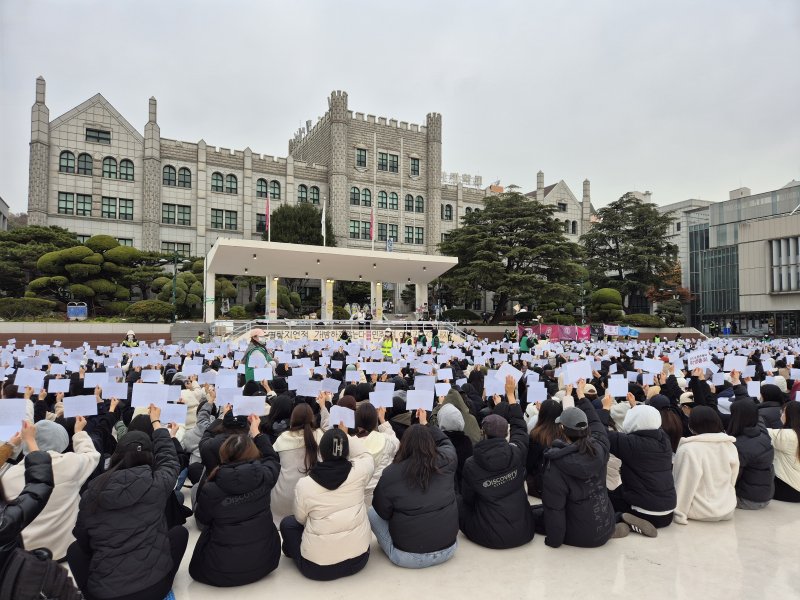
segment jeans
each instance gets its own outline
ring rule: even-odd
[[[389,523],[378,515],[371,506],[368,510],[368,516],[372,530],[375,535],[380,546],[391,562],[400,567],[415,569],[424,568],[441,564],[452,558],[457,547],[457,542],[443,550],[427,553],[411,553],[400,550],[395,547],[389,531]]]

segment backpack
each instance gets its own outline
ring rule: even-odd
[[[7,562],[0,581],[0,600],[81,600],[83,596],[73,582],[67,570],[51,559],[49,551],[43,550],[35,550],[30,552],[17,548],[12,553]]]

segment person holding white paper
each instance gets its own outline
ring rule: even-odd
[[[367,450],[373,458],[375,468],[372,476],[365,489],[365,504],[371,507],[374,490],[385,468],[393,461],[400,444],[392,427],[385,419],[386,408],[377,408],[366,402],[357,407],[355,414],[355,424],[356,436],[363,441]]]
[[[791,401],[786,404],[782,413],[781,420],[785,427],[781,429],[767,429],[775,449],[774,465],[775,469],[775,491],[773,497],[776,500],[795,503],[800,502],[800,401]]]
[[[73,452],[65,452],[69,444],[69,435],[64,427],[52,421],[44,420],[35,423],[36,441],[39,449],[48,453],[52,461],[55,486],[48,504],[35,520],[23,532],[23,540],[27,548],[49,548],[55,560],[62,560],[66,555],[68,546],[74,541],[72,531],[77,518],[81,487],[97,466],[101,456],[85,431],[86,419],[80,416],[75,419],[75,432],[72,438]],[[25,485],[25,467],[20,463],[9,468],[2,476],[2,483],[7,499],[12,500],[21,493]],[[23,451],[26,455],[29,449],[23,444]]]

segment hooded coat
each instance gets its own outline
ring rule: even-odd
[[[761,386],[761,394],[762,402],[758,405],[759,414],[764,420],[767,427],[773,429],[781,429],[783,425],[780,419],[783,405],[786,401],[786,397],[777,385],[771,384],[766,384]]]
[[[666,432],[661,428],[661,417],[657,409],[651,406],[638,405],[627,412],[623,425],[624,433],[612,431],[608,432],[611,453],[621,459],[622,499],[636,509],[660,513],[674,510],[677,501],[672,469],[672,451],[670,439]]]
[[[438,426],[437,416],[442,405],[451,404],[457,408],[464,418],[464,432],[474,444],[480,441],[482,436],[480,427],[477,420],[468,407],[458,390],[451,388],[445,397],[443,404],[435,406],[429,421],[431,425]]]
[[[276,484],[271,493],[271,507],[274,522],[277,526],[284,517],[294,514],[294,493],[297,482],[306,475],[305,460],[306,452],[304,434],[302,430],[299,431],[287,431],[279,435],[273,447],[279,458],[280,464],[280,473]],[[314,437],[318,445],[324,433],[322,429],[318,428],[314,430]]]
[[[280,559],[280,540],[270,512],[270,492],[275,485],[280,469],[278,456],[263,433],[253,439],[263,458],[247,462],[228,463],[221,466],[212,480],[206,482],[200,491],[196,519],[206,526],[196,544],[188,570],[192,578],[206,584],[223,587],[240,586],[258,581],[276,568]]]
[[[735,487],[737,497],[754,502],[766,502],[772,499],[774,491],[774,468],[773,464],[775,451],[769,434],[763,420],[759,419],[758,425],[745,428],[741,434],[736,437],[735,444],[738,452],[740,464],[738,477]]]
[[[485,547],[500,549],[517,547],[530,542],[534,534],[534,523],[524,486],[525,480],[525,467],[529,439],[526,426],[519,404],[512,404],[508,412],[510,428],[510,443],[504,438],[491,438],[482,440],[475,444],[472,455],[464,464],[461,488],[463,501],[460,507],[461,529],[470,540]]]
[[[454,545],[458,534],[458,508],[453,483],[457,462],[455,449],[445,434],[435,427],[431,427],[430,431],[436,443],[436,472],[432,474],[426,491],[411,485],[407,481],[408,460],[391,464],[386,468],[375,489],[372,505],[379,516],[389,522],[389,528],[394,546],[400,550],[411,553],[429,553],[439,551]]]
[[[179,470],[178,457],[170,435],[165,428],[159,428],[152,433],[155,467],[144,465],[113,471],[92,481],[82,496],[76,525],[73,532],[82,549],[91,556],[87,586],[89,593],[96,598],[112,598],[146,589],[163,580],[173,568],[164,510],[168,495],[173,493]]]
[[[582,397],[576,403],[576,407],[584,411],[588,421],[590,441],[596,451],[594,456],[579,453],[577,445],[558,440],[554,442],[553,447],[545,452],[547,463],[543,480],[544,523],[547,536],[544,542],[551,547],[558,547],[564,544],[581,547],[598,547],[606,543],[613,533],[615,526],[615,515],[606,488],[606,469],[610,448],[608,436],[590,401]]]

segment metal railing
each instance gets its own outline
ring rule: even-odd
[[[432,330],[438,330],[442,342],[447,340],[464,341],[468,334],[455,323],[447,321],[384,320],[378,321],[299,319],[281,319],[275,320],[255,319],[250,321],[221,320],[215,321],[212,328],[213,335],[225,340],[238,339],[246,335],[251,329],[258,328],[264,330],[268,337],[292,337],[292,332],[314,332],[317,338],[332,336],[324,334],[347,332],[351,338],[363,338],[368,331],[371,337],[380,336],[387,328],[395,332],[409,331],[413,332],[423,330],[428,333]]]

